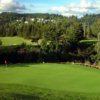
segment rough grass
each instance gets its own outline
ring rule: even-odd
[[[100,100],[100,95],[99,97],[100,91],[100,70],[99,70],[92,68],[88,68],[80,65],[64,64],[17,64],[13,65],[9,65],[7,69],[4,65],[1,65],[0,68],[0,99],[3,100]]]
[[[31,40],[29,40],[19,37],[0,37],[1,42],[2,40],[2,45],[5,46],[18,45],[22,44],[23,43],[27,44],[28,45],[37,45],[37,43],[32,43]]]

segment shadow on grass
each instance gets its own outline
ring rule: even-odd
[[[46,63],[19,63],[15,64],[6,64],[8,65],[2,64],[0,66],[2,68],[6,68],[13,67],[11,68],[16,67],[31,67],[33,65],[34,66],[35,65],[48,64]]]
[[[64,91],[59,91],[46,89],[35,87],[28,86],[15,84],[16,85],[12,84],[0,84],[0,100],[100,100],[100,98],[99,94],[95,94],[81,93],[70,92]]]
[[[0,100],[41,100],[38,96],[32,95],[27,95],[21,94],[17,94],[11,93],[13,94],[7,93],[3,93],[5,94],[0,94]]]

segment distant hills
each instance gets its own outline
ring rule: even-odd
[[[45,13],[46,14],[40,13],[32,13],[34,14],[30,13],[24,13],[26,14],[22,13],[24,14],[19,13],[9,12],[4,12],[0,14],[0,24],[1,24],[15,20],[21,19],[25,20],[31,18],[38,18],[51,19],[57,19],[61,18],[59,19],[67,18],[69,17],[63,17],[65,16],[55,14],[51,14]],[[83,22],[87,22],[92,23],[98,19],[99,17],[100,19],[100,14],[97,14],[89,15],[88,14],[79,19],[80,20]]]
[[[24,21],[29,19],[32,18],[38,18],[51,19],[64,18],[63,16],[54,14],[46,14],[48,13],[44,14],[41,13],[29,14],[30,13],[26,14],[27,13],[23,14],[16,13],[10,12],[4,12],[0,14],[0,24],[4,24],[8,22],[10,22],[16,20],[24,20]]]

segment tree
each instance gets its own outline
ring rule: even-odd
[[[2,45],[2,41],[0,39],[0,45]]]
[[[66,37],[67,41],[71,42],[72,43],[76,43],[80,40],[83,39],[83,32],[82,25],[80,23],[76,22],[76,24],[74,21],[74,23],[70,25],[67,29],[66,33]]]
[[[96,45],[97,58],[97,62],[100,62],[100,33],[98,33],[98,41]]]

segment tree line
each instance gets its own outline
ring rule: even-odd
[[[64,17],[60,15],[48,14],[26,14],[6,13],[2,13],[0,16],[0,23],[4,23],[0,26],[0,35],[1,37],[10,36],[19,36],[27,39],[31,39],[33,43],[34,42],[39,42],[40,40],[40,44],[38,47],[32,46],[29,48],[26,44],[24,47],[21,45],[20,44],[20,49],[18,49],[10,47],[6,48],[7,50],[7,52],[0,52],[1,56],[2,58],[6,58],[2,56],[6,55],[7,59],[11,59],[8,61],[12,62],[14,62],[10,60],[13,59],[13,55],[16,55],[16,59],[19,57],[23,57],[19,52],[21,48],[22,51],[20,52],[25,56],[24,59],[16,60],[15,60],[15,62],[19,62],[19,61],[23,62],[23,60],[26,62],[30,61],[34,62],[33,61],[39,62],[37,61],[53,62],[74,61],[79,62],[83,62],[88,61],[92,63],[100,61],[98,59],[98,57],[99,53],[97,52],[96,45],[97,43],[86,41],[88,42],[80,42],[83,40],[92,40],[97,39],[99,34],[100,28],[100,15],[87,15],[81,18],[80,19],[74,16],[68,17]],[[9,53],[9,52],[11,48],[13,49],[14,52],[17,52],[13,54]],[[0,48],[6,49],[5,48],[5,47],[1,46]],[[27,60],[27,56],[29,56],[29,60]],[[36,56],[36,60],[34,60],[35,58]],[[1,45],[3,44],[1,43],[0,43]]]

